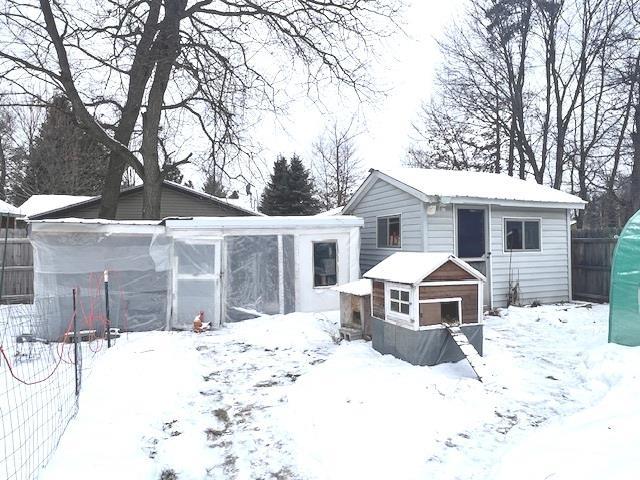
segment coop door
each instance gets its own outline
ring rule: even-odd
[[[175,241],[174,246],[174,285],[173,326],[179,328],[191,328],[195,317],[204,312],[204,322],[210,323],[216,327],[220,322],[220,241],[199,239],[198,241]]]

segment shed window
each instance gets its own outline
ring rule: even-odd
[[[505,251],[540,251],[540,220],[520,220],[510,219],[505,221]]]
[[[337,244],[334,240],[330,242],[319,242],[313,244],[314,283],[314,287],[319,287],[332,286],[337,284]]]
[[[408,315],[409,315],[409,291],[405,290],[394,289],[390,289],[390,311]]]
[[[401,244],[401,216],[390,216],[388,217],[381,217],[377,219],[377,244],[378,248],[400,248]]]

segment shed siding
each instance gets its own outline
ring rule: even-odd
[[[392,254],[398,251],[424,251],[424,209],[423,204],[420,200],[398,188],[382,180],[378,179],[364,195],[362,199],[347,213],[363,218],[364,226],[361,231],[361,250],[360,259],[361,271],[365,272]],[[377,217],[395,214],[401,214],[401,240],[402,248],[377,248]]]
[[[205,199],[197,198],[191,195],[177,191],[167,187],[163,187],[161,201],[161,218],[173,216],[210,216],[214,217],[229,216],[247,216],[247,213],[214,203]],[[121,195],[118,206],[116,220],[135,220],[142,219],[142,190]],[[47,216],[47,218],[63,218],[67,217],[84,218],[98,218],[99,204],[94,204],[71,209]]]
[[[454,254],[455,250],[453,212],[453,208],[450,204],[439,208],[433,215],[427,215],[426,226],[426,246],[425,251],[432,252],[444,252]]]
[[[506,306],[509,286],[509,269],[513,280],[520,283],[520,303],[530,303],[537,300],[543,303],[549,303],[569,300],[569,272],[567,227],[568,217],[565,209],[519,209],[493,206],[491,217],[491,249],[493,301],[494,306]],[[503,239],[504,219],[514,217],[541,218],[541,252],[504,252]]]

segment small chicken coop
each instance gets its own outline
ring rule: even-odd
[[[371,306],[370,331],[374,349],[384,354],[390,354],[416,365],[433,365],[446,362],[455,362],[467,357],[474,368],[473,358],[482,355],[483,338],[482,323],[482,302],[485,277],[467,263],[450,254],[423,252],[399,252],[392,255],[367,272],[363,277],[371,281]]]
[[[332,288],[340,293],[340,334],[341,338],[349,340],[355,340],[363,338],[369,340],[371,337],[371,318],[370,301],[372,286],[371,280],[367,279],[361,279],[342,285]]]

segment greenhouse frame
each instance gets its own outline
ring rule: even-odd
[[[640,210],[627,222],[618,239],[612,262],[610,296],[609,342],[630,346],[640,346]]]

